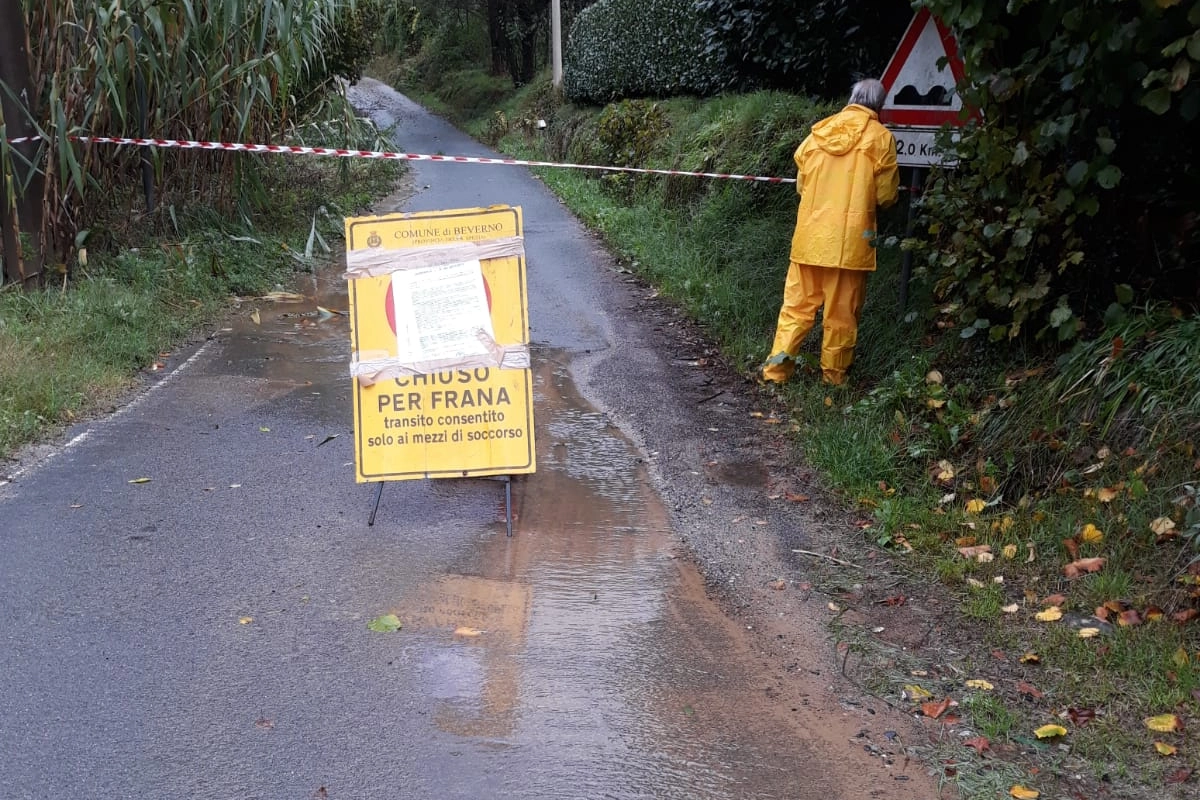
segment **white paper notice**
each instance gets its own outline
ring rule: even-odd
[[[481,355],[488,352],[479,334],[486,333],[486,342],[495,340],[480,262],[475,260],[451,265],[397,271],[392,274],[392,284],[399,360],[409,362],[424,362]]]

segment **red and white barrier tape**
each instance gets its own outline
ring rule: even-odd
[[[70,140],[85,144],[104,144],[142,146],[162,148],[314,155],[338,157],[501,165],[535,167],[566,168],[602,171],[738,180],[778,184],[795,183],[795,179],[734,174],[563,163],[502,158],[436,155],[317,147],[274,145],[98,136],[70,136]],[[9,140],[10,144],[35,141],[37,137],[24,137]]]

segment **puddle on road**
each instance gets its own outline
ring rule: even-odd
[[[305,399],[305,411],[322,422],[349,422],[351,387],[348,375],[350,329],[348,315],[347,286],[339,269],[325,268],[297,282],[291,290],[302,301],[285,302],[253,297],[244,299],[221,338],[228,338],[222,351],[222,362],[203,378],[207,384],[198,396],[207,397],[212,408],[252,407],[294,392]],[[236,383],[229,380],[231,374],[239,379]],[[252,320],[256,311],[259,322]]]
[[[414,639],[426,642],[420,676],[437,705],[432,722],[440,731],[480,743],[482,758],[530,759],[523,784],[509,788],[540,796],[759,797],[842,796],[823,776],[784,708],[766,699],[737,630],[706,597],[703,582],[693,568],[674,559],[667,515],[632,445],[576,392],[565,366],[544,352],[535,354],[535,390],[539,472],[514,483],[517,523],[511,540],[501,530],[482,542],[467,568],[414,590],[397,610]],[[479,635],[455,635],[462,626]]]
[[[707,598],[703,579],[691,564],[675,558],[669,519],[635,448],[606,417],[584,401],[572,383],[565,354],[534,348],[538,473],[513,479],[514,537],[504,535],[503,511],[479,528],[476,546],[458,554],[450,573],[406,588],[393,609],[404,622],[406,681],[431,703],[429,743],[471,753],[482,773],[499,776],[496,796],[843,798],[877,796],[878,777],[828,763],[829,742],[847,740],[840,729],[832,737],[804,729],[813,721],[795,713],[805,701],[782,702],[768,691],[774,677],[756,658],[746,632]],[[316,306],[345,310],[345,283],[332,271],[314,278],[305,304],[246,303],[211,389],[219,392],[233,374],[242,382],[243,403],[257,404],[296,391],[305,415],[349,424],[351,386],[345,372],[350,331],[345,316],[319,317]],[[445,490],[406,495],[409,514],[432,501],[466,527],[479,525],[479,508],[461,504],[463,481],[432,481]],[[739,465],[714,473],[714,478],[739,485],[758,485],[766,479],[761,467]],[[258,394],[245,399],[244,380],[258,385]],[[248,319],[257,306],[261,325]]]

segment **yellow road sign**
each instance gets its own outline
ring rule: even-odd
[[[521,208],[497,206],[346,219],[347,269],[354,392],[356,479],[360,482],[435,477],[461,477],[531,473],[535,471],[532,388],[528,356],[528,316]]]

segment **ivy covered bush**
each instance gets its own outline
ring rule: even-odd
[[[897,0],[814,0],[804,3],[754,0],[696,0],[694,5],[705,21],[704,44],[705,54],[717,58],[727,69],[731,86],[738,89],[778,89],[831,100],[844,100],[853,82],[864,77],[879,77],[913,14],[908,4]]]
[[[956,32],[967,76],[962,97],[982,112],[981,123],[966,128],[957,144],[947,143],[959,160],[959,168],[937,175],[924,201],[924,228],[930,236],[910,243],[922,256],[943,307],[958,315],[964,336],[986,334],[998,341],[1030,334],[1064,342],[1081,335],[1134,299],[1167,301],[1195,310],[1200,298],[1200,0],[1014,0],[1006,4],[973,0],[929,0],[928,6]]]
[[[587,103],[605,103],[617,99],[636,97],[662,97],[687,94],[706,95],[729,83],[729,78],[717,54],[705,51],[703,25],[692,0],[600,0],[579,13],[572,25],[565,50],[564,92],[571,101]]]

